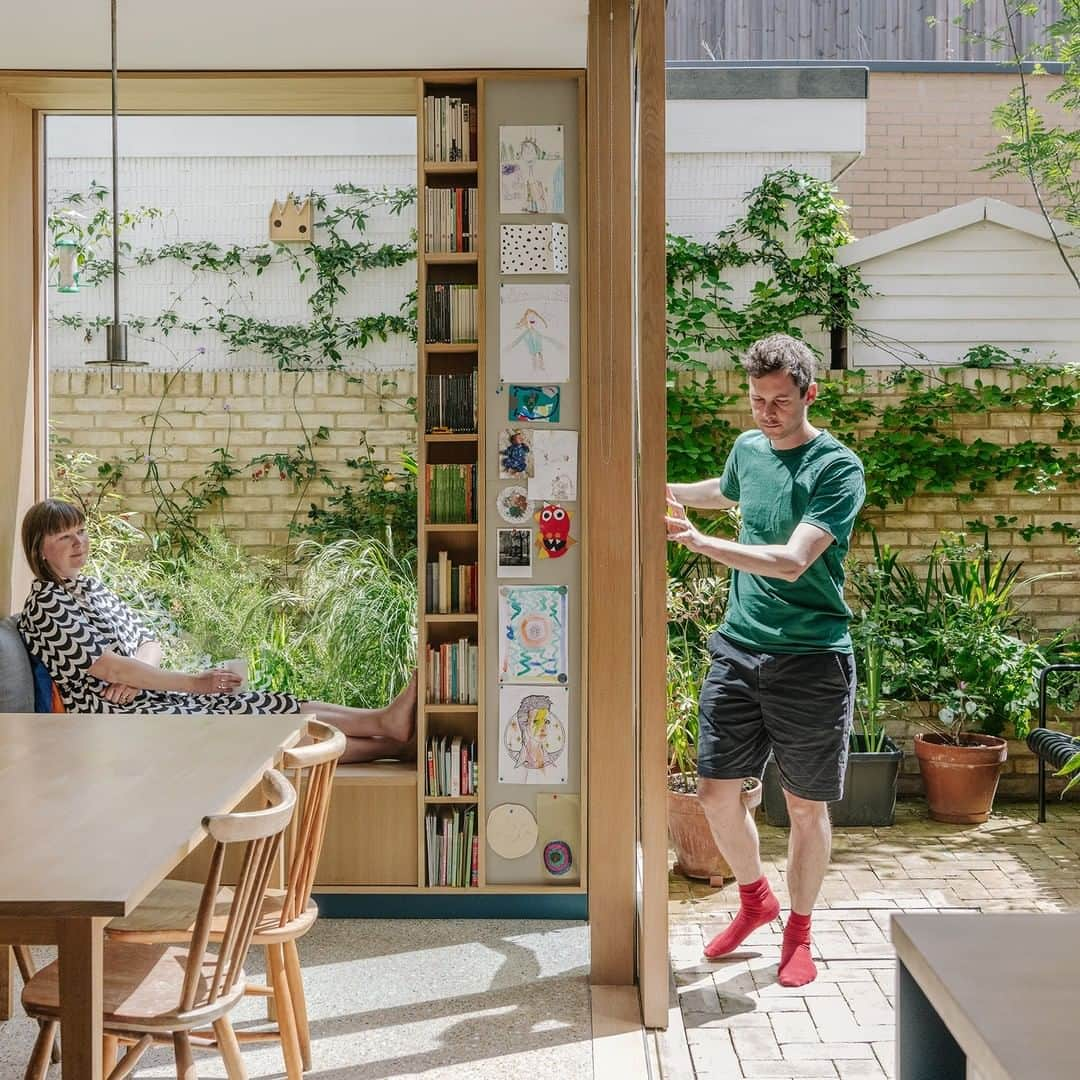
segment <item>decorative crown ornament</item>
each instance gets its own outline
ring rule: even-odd
[[[269,217],[269,240],[280,243],[307,242],[312,238],[314,210],[310,198],[302,203],[290,192],[284,201],[274,201]]]

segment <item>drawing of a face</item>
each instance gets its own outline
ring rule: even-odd
[[[569,546],[570,514],[563,507],[553,504],[547,504],[535,515],[538,522],[540,539],[544,551],[549,558],[558,558],[565,554]]]

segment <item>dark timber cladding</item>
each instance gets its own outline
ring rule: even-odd
[[[667,60],[835,59],[846,60],[922,60],[953,61],[1002,59],[982,38],[994,35],[1004,24],[1001,4],[990,0],[966,8],[959,0],[668,0],[666,20]],[[1037,15],[1012,20],[1023,52],[1032,44],[1045,39],[1047,27],[1061,17],[1062,0],[1037,0]]]

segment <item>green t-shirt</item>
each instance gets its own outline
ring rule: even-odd
[[[726,615],[720,631],[735,641],[762,652],[801,653],[830,650],[850,653],[852,648],[848,627],[851,613],[843,597],[844,577],[843,561],[848,551],[852,525],[865,497],[863,467],[857,456],[825,430],[803,445],[787,450],[775,450],[765,435],[757,430],[739,435],[728,458],[719,484],[725,497],[738,503],[743,521],[738,542],[749,545],[786,544],[800,522],[810,523],[830,533],[835,542],[794,582],[732,569]]]

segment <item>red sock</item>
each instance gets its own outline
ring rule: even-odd
[[[811,958],[810,946],[811,938],[811,916],[792,912],[785,927],[778,973],[778,982],[785,987],[798,987],[813,981],[817,974],[817,969]]]
[[[710,960],[732,952],[756,929],[770,922],[778,916],[780,908],[766,877],[762,877],[751,884],[739,886],[740,896],[740,909],[731,923],[724,931],[716,936],[705,946],[704,955]]]

